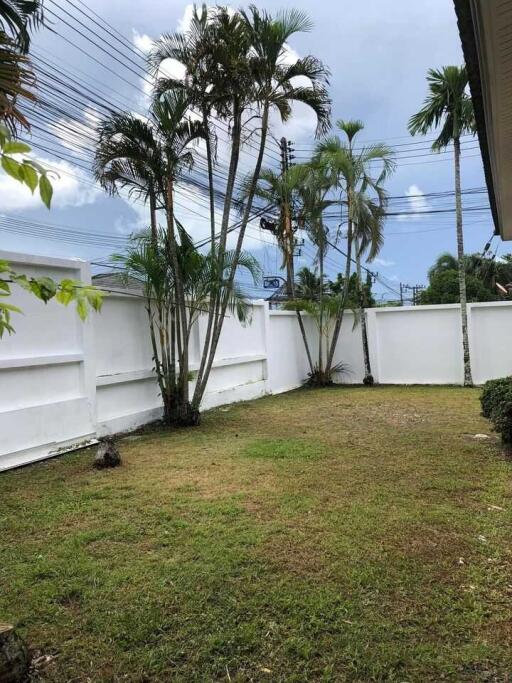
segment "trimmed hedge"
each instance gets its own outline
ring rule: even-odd
[[[488,381],[484,386],[480,398],[482,410],[482,415],[490,420],[493,424],[495,430],[501,434],[503,443],[508,445],[512,445],[512,376]]]

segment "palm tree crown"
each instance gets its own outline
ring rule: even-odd
[[[445,148],[452,142],[463,134],[475,132],[475,124],[473,108],[471,98],[467,92],[468,80],[467,72],[464,66],[447,66],[440,69],[429,69],[427,77],[429,92],[424,102],[423,108],[410,118],[408,127],[411,134],[424,134],[441,126],[440,133],[432,145],[432,149],[437,151]]]

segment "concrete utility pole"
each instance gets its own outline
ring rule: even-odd
[[[281,206],[281,222],[283,233],[283,241],[285,256],[287,275],[287,294],[289,298],[293,298],[294,294],[294,263],[293,259],[294,249],[294,241],[290,200],[289,194],[283,187]],[[289,169],[290,162],[289,155],[289,146],[285,136],[280,139],[281,161],[281,174],[283,179]]]
[[[410,302],[414,306],[418,305],[420,300],[419,296],[421,292],[426,286],[418,284],[414,285],[411,285],[403,283],[400,283],[400,299],[402,307],[406,301]],[[404,294],[410,291],[412,292],[412,298],[405,298]]]

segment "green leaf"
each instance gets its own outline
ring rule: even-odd
[[[2,303],[0,305],[0,309],[18,313],[22,313],[22,310],[18,307],[14,305],[10,304]]]
[[[32,167],[41,174],[45,174],[46,173],[46,169],[41,164],[36,161],[32,159],[25,159],[23,163]]]
[[[24,177],[24,181],[28,186],[33,194],[38,184],[39,180],[37,173],[32,166],[24,162],[23,165]]]
[[[7,127],[6,127],[4,123],[0,124],[0,145],[3,147],[6,141],[10,139],[11,136],[9,131]]]
[[[47,176],[42,174],[39,181],[39,185],[40,195],[42,200],[48,209],[50,209],[51,201],[53,193],[53,188]]]
[[[0,279],[0,290],[2,290],[4,292],[10,293],[10,288],[9,283],[4,280]]]
[[[2,155],[1,162],[2,167],[7,174],[20,182],[22,179],[22,175],[20,175],[21,164],[15,160],[7,156]]]
[[[25,143],[17,141],[8,141],[4,146],[4,153],[12,154],[21,153],[28,153],[32,150],[29,145]]]
[[[45,276],[33,280],[37,285],[39,292],[38,296],[42,299],[45,303],[55,296],[57,291],[57,285],[54,280],[50,278]]]
[[[88,311],[87,308],[87,304],[85,300],[86,299],[80,298],[77,300],[77,304],[76,306],[78,314],[81,320],[84,321],[86,320]]]
[[[30,282],[26,275],[24,274],[17,274],[13,273],[12,276],[12,280],[15,282],[24,289],[28,291],[31,291],[31,287]]]
[[[0,273],[7,272],[11,271],[10,270],[10,266],[7,260],[0,260]]]
[[[72,290],[60,288],[56,294],[56,298],[58,302],[66,306],[73,300],[74,294]]]

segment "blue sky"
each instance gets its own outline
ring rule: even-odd
[[[35,62],[39,56],[60,67],[66,84],[75,78],[88,86],[91,102],[87,108],[67,88],[42,93],[82,120],[85,138],[75,126],[80,151],[58,123],[67,118],[55,110],[52,122],[39,116],[33,134],[34,153],[59,171],[53,208],[49,212],[4,177],[0,178],[0,204],[4,214],[18,221],[0,224],[1,247],[8,250],[104,260],[130,232],[145,223],[145,209],[120,198],[112,199],[90,183],[86,148],[93,149],[89,131],[99,113],[93,101],[99,96],[111,99],[115,106],[143,111],[147,87],[135,65],[142,63],[141,53],[131,55],[114,29],[143,51],[152,37],[185,26],[190,7],[175,0],[117,0],[106,3],[93,0],[78,4],[65,0],[47,0],[47,15],[53,31],[40,31],[33,40]],[[420,138],[411,139],[407,132],[408,117],[420,107],[426,92],[425,76],[428,68],[463,62],[452,0],[432,0],[427,3],[413,3],[407,0],[352,2],[317,1],[287,2],[271,0],[257,5],[272,11],[294,7],[306,10],[316,25],[311,33],[296,36],[289,47],[299,55],[314,54],[330,66],[334,118],[361,118],[366,124],[359,141],[384,141],[396,148],[398,167],[388,184],[390,196],[415,196],[394,202],[400,210],[417,211],[453,207],[453,197],[441,202],[420,195],[453,190],[452,154],[432,155]],[[425,282],[427,268],[441,251],[455,251],[454,213],[442,213],[424,216],[412,215],[387,218],[384,247],[371,268],[381,274],[390,288],[377,283],[375,290],[389,297],[399,281],[412,283]],[[295,144],[298,159],[304,158],[314,142],[314,119],[306,110],[298,109],[288,126],[275,125],[275,137],[285,134]],[[187,189],[179,198],[180,218],[198,240],[207,234],[206,211],[200,199]],[[467,212],[465,219],[466,252],[481,251],[493,229],[489,211]],[[464,189],[484,186],[482,166],[476,142],[470,139],[464,142],[462,177]],[[252,229],[246,245],[258,256],[266,274],[274,274],[280,260],[265,236]],[[61,226],[101,236],[92,244],[85,244]],[[330,274],[342,269],[341,255],[331,252],[328,259]],[[469,199],[467,205],[480,206],[489,204],[485,193]],[[28,236],[26,220],[53,225],[49,229],[32,227]],[[101,51],[91,40],[111,50],[110,56]],[[309,261],[304,257],[297,260],[297,267]],[[252,157],[248,149],[245,160],[249,166]],[[508,251],[505,243],[499,253]],[[276,158],[270,153],[268,164]],[[88,17],[75,8],[86,10]],[[104,29],[113,33],[110,39]]]

